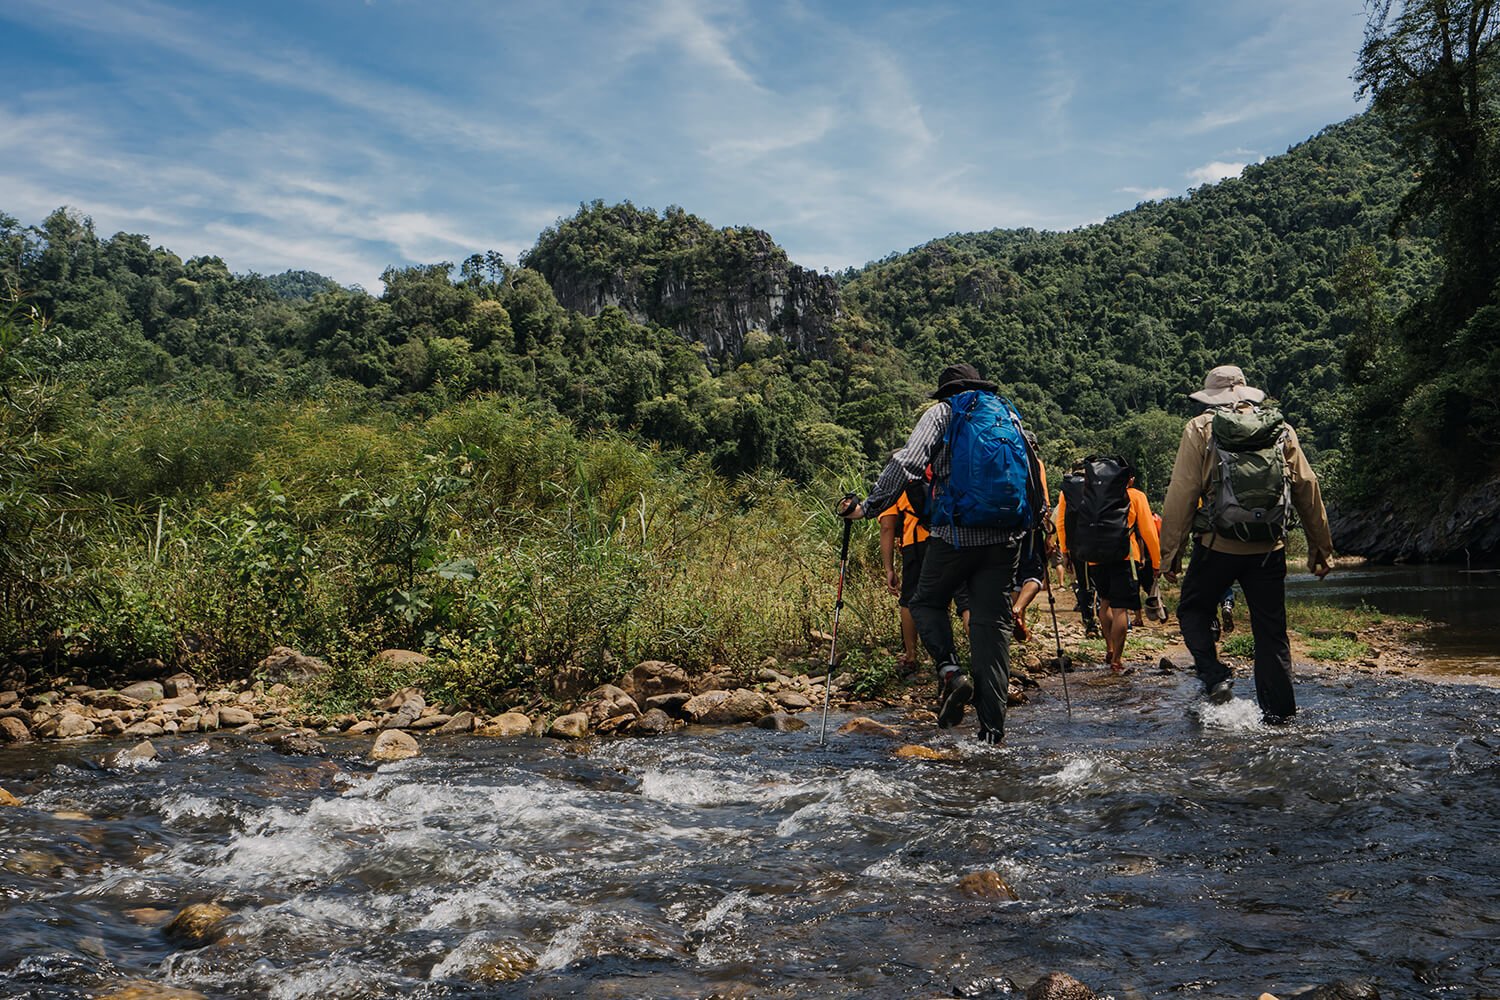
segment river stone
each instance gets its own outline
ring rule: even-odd
[[[653,708],[659,709],[676,718],[684,717],[684,707],[694,696],[687,692],[675,692],[647,697],[644,703],[648,710]]]
[[[164,736],[167,730],[161,725],[147,721],[142,721],[129,726],[124,730],[124,735],[128,736],[146,738]]]
[[[674,724],[672,717],[659,708],[650,708],[631,724],[630,731],[638,735],[649,736],[659,735],[670,731]]]
[[[184,672],[179,672],[162,681],[164,693],[168,698],[178,698],[190,694],[196,693],[198,687],[196,680],[191,674]]]
[[[347,735],[366,735],[379,729],[379,724],[373,720],[367,719],[363,719],[356,722],[345,731]]]
[[[12,806],[18,806],[22,805],[21,800],[6,790],[0,787],[0,807]]]
[[[369,755],[371,760],[386,762],[402,760],[419,755],[420,749],[415,738],[399,729],[386,729],[376,738]]]
[[[157,710],[166,711],[178,711],[199,706],[203,700],[195,691],[188,691],[183,694],[165,699],[154,706]]]
[[[552,737],[568,739],[579,739],[587,736],[589,732],[589,718],[586,713],[576,712],[560,716],[553,720],[549,726],[546,734]]]
[[[218,708],[218,726],[223,727],[236,727],[245,725],[254,721],[254,714],[248,709],[233,705],[225,705]]]
[[[274,648],[257,666],[257,673],[271,682],[305,683],[327,672],[329,668],[326,662],[318,658],[305,655],[289,647],[282,646]]]
[[[141,681],[122,689],[119,693],[125,697],[141,702],[153,702],[162,700],[165,696],[163,685],[155,681]]]
[[[496,942],[489,946],[486,959],[473,968],[471,974],[474,980],[489,983],[504,983],[517,981],[536,968],[537,959],[525,948],[509,942]]]
[[[420,718],[426,706],[425,700],[421,694],[414,694],[406,699],[395,713],[382,724],[382,728],[389,729],[403,729],[409,727]]]
[[[774,694],[774,700],[787,710],[794,711],[804,710],[812,707],[813,703],[806,695],[796,691],[782,690]]]
[[[774,712],[774,707],[766,696],[758,692],[742,688],[731,691],[710,691],[696,696],[684,705],[684,713],[695,722],[714,724],[750,723]]]
[[[956,759],[955,755],[922,745],[905,745],[895,750],[894,755],[899,758],[916,759],[936,761],[951,761]]]
[[[789,732],[798,731],[806,728],[806,723],[785,712],[779,711],[767,715],[757,720],[754,724],[757,728],[780,732]]]
[[[95,709],[119,711],[128,711],[142,708],[145,702],[116,691],[100,691],[95,693],[88,699]]]
[[[960,894],[970,899],[1016,901],[1020,898],[995,870],[986,870],[968,874],[962,877],[955,887]]]
[[[98,994],[98,1000],[207,1000],[204,994],[193,990],[168,986],[146,981],[121,983],[108,988],[108,992]]]
[[[411,723],[410,728],[420,731],[439,730],[451,720],[452,716],[440,713],[424,715]]]
[[[493,719],[477,730],[479,736],[503,738],[528,735],[532,732],[533,722],[527,715],[516,712],[507,712]]]
[[[1048,974],[1028,988],[1025,995],[1027,1000],[1095,1000],[1095,995],[1092,990],[1068,974],[1054,971]]]
[[[472,731],[475,726],[475,717],[473,713],[468,711],[461,711],[444,721],[438,729],[439,734],[466,733]]]
[[[13,690],[0,691],[0,709],[9,708],[18,705],[21,699],[19,693]]]
[[[11,743],[21,743],[30,741],[32,737],[28,727],[20,720],[12,717],[0,718],[0,744]]]
[[[682,692],[691,692],[691,681],[686,671],[672,663],[651,660],[639,663],[623,682],[624,688],[639,702],[652,696]]]
[[[145,740],[132,747],[114,752],[103,759],[102,763],[106,768],[118,769],[158,759],[159,755],[153,744],[149,740]]]
[[[207,944],[217,936],[216,932],[224,920],[231,915],[231,911],[219,903],[192,903],[179,911],[165,928],[165,934],[170,938],[199,946]]]
[[[175,915],[169,910],[151,907],[142,907],[124,910],[123,915],[134,922],[144,926],[159,926],[169,921]]]
[[[879,736],[894,739],[900,739],[900,734],[897,730],[890,726],[867,717],[859,716],[845,722],[836,732],[842,735],[860,735]]]
[[[92,721],[70,711],[65,711],[58,717],[53,736],[58,739],[67,739],[90,735],[95,731],[96,727]]]

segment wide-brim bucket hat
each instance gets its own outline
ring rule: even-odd
[[[1244,402],[1259,403],[1265,399],[1265,394],[1262,390],[1248,385],[1243,372],[1238,366],[1224,365],[1212,369],[1205,378],[1203,390],[1190,394],[1190,399],[1208,406],[1217,406]]]

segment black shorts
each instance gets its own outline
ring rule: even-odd
[[[1042,584],[1046,568],[1044,562],[1043,552],[1038,548],[1028,552],[1023,549],[1017,568],[1013,589],[1019,590],[1022,585],[1028,581],[1035,581],[1038,585]]]
[[[1101,600],[1107,602],[1113,609],[1139,610],[1141,606],[1139,579],[1139,567],[1127,560],[1117,562],[1089,565],[1090,579]]]
[[[928,546],[926,541],[902,547],[902,573],[900,593],[898,603],[901,608],[909,608],[912,599],[915,595],[920,577],[923,558]],[[969,606],[967,585],[959,587],[953,598],[953,602],[960,614],[966,612]]]

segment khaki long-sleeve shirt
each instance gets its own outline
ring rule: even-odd
[[[1209,411],[1190,420],[1184,428],[1164,506],[1161,539],[1162,568],[1170,570],[1179,565],[1200,502],[1209,488],[1215,461],[1211,440],[1213,412]],[[1316,476],[1299,445],[1295,430],[1288,424],[1284,448],[1289,477],[1292,503],[1299,515],[1308,541],[1308,566],[1310,571],[1321,562],[1327,562],[1333,554],[1331,532]],[[1248,542],[1206,531],[1197,539],[1215,550],[1233,554],[1259,554],[1282,548],[1283,542]]]

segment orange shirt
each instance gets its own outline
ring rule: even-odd
[[[929,535],[928,530],[921,525],[904,489],[898,496],[898,500],[878,516],[882,520],[888,517],[899,517],[903,518],[898,534],[900,548],[926,541]]]
[[[1155,570],[1160,567],[1160,539],[1156,518],[1151,509],[1146,494],[1131,486],[1127,491],[1129,507],[1127,523],[1130,528],[1130,560],[1137,562],[1148,562]],[[1066,504],[1065,496],[1060,493],[1057,507],[1056,518],[1059,551],[1066,557],[1068,551],[1065,526]],[[1140,543],[1144,543],[1145,553],[1150,556],[1149,560],[1144,559]]]

